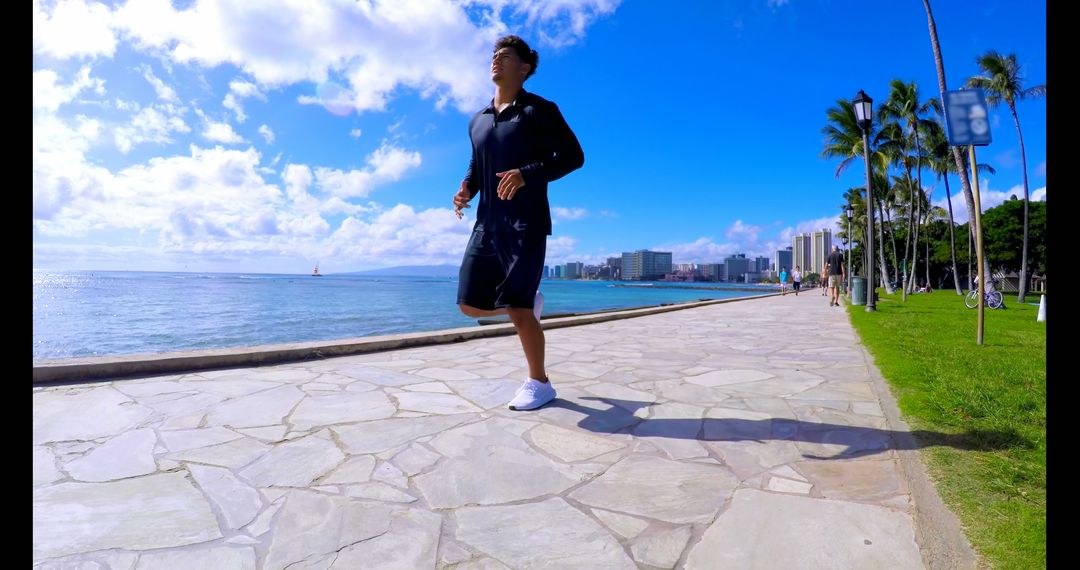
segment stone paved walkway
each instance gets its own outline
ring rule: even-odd
[[[188,569],[419,568],[493,569],[514,568],[923,568],[913,515],[915,507],[872,376],[843,308],[832,308],[814,291],[549,331],[547,366],[560,397],[538,412],[511,412],[505,407],[526,372],[516,336],[301,363],[34,389],[34,562],[36,568]]]

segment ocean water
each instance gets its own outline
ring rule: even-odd
[[[33,301],[33,360],[247,346],[326,340],[475,326],[477,321],[461,314],[456,307],[457,280],[448,278],[341,275],[214,274],[149,272],[62,272],[35,270]],[[580,312],[742,296],[756,294],[718,284],[695,284],[717,288],[708,290],[673,287],[668,283],[626,285],[618,282],[545,280],[540,287],[545,295],[545,313]],[[775,289],[761,286],[762,295]]]

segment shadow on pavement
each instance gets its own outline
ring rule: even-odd
[[[571,410],[586,415],[576,424],[581,428],[598,433],[629,433],[636,437],[652,437],[709,441],[751,441],[782,440],[844,447],[840,452],[830,456],[803,455],[812,459],[850,459],[883,452],[890,449],[905,450],[936,446],[947,446],[959,449],[985,451],[1015,447],[1031,448],[1033,444],[1014,431],[969,430],[958,435],[920,430],[909,432],[777,418],[757,420],[734,418],[653,418],[643,419],[633,415],[636,411],[654,404],[647,402],[598,397],[582,397],[607,405],[607,409],[595,408],[562,399],[556,399],[545,407]]]

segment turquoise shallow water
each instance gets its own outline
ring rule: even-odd
[[[161,272],[54,272],[34,270],[33,331],[34,359],[111,355],[313,341],[434,330],[476,325],[477,321],[459,313],[456,304],[457,279],[425,277],[374,277],[351,275],[327,275],[320,278],[301,275],[165,273]],[[668,288],[673,284],[628,287],[605,281],[547,281],[540,286],[545,295],[545,313],[580,312],[752,295],[756,293],[715,284],[695,284],[717,289]],[[774,291],[770,287],[761,287],[762,294]]]

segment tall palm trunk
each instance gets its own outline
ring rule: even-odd
[[[936,29],[936,25],[929,2],[929,0],[923,0],[924,7],[928,17],[928,28],[932,46],[942,104],[946,101],[945,94],[947,87],[942,55]],[[950,147],[956,165],[969,215],[969,232],[974,236],[974,223],[976,210],[971,186],[967,171],[964,165],[964,160],[961,148],[957,147]],[[987,261],[983,266],[989,266]]]
[[[895,271],[899,271],[900,263],[898,253],[896,248],[897,246],[895,232],[895,223],[892,218],[892,214],[890,211],[890,218],[889,233],[892,249],[892,265]]]
[[[918,134],[918,116],[913,116],[913,131],[916,147],[916,171],[918,184],[916,189],[916,193],[918,197],[916,220],[921,220],[921,206],[923,199],[923,188],[921,178],[921,146]],[[917,247],[919,236],[919,225],[917,224],[915,230],[915,234],[914,238],[915,244],[912,263],[912,273],[914,277],[917,259]],[[927,219],[929,219],[930,210],[929,197],[927,197],[928,205]],[[927,268],[927,285],[929,285],[929,271]],[[916,281],[913,277],[912,282]],[[912,285],[912,292],[914,288]]]
[[[930,224],[933,212],[930,199],[930,194],[927,197],[928,206],[927,215],[925,220],[926,230],[924,233],[924,239],[926,247],[925,252],[926,285],[930,286],[930,252],[929,248],[930,244]]]
[[[895,291],[892,286],[892,281],[889,275],[883,247],[878,247],[880,262],[881,274],[887,294],[892,295]],[[884,241],[883,224],[877,224],[878,235],[878,243],[883,245]],[[876,200],[879,211],[879,220],[883,220],[884,212],[881,201]]]
[[[1017,128],[1021,153],[1024,193],[1023,214],[1023,231],[1022,254],[1019,289],[1017,303],[1023,303],[1027,293],[1027,260],[1029,229],[1028,219],[1029,203],[1029,191],[1026,164],[1026,157],[1024,143],[1017,115],[1015,109],[1015,105],[1010,99],[1009,106]]]
[[[884,210],[888,217],[888,235],[889,235],[892,248],[892,264],[894,268],[898,268],[899,266],[897,254],[895,234],[892,216],[892,209],[890,208]]]
[[[921,209],[922,195],[921,186],[913,190],[913,195],[915,199],[914,232],[912,240],[912,255],[909,273],[910,273],[908,288],[909,293],[914,291],[917,280],[917,262],[920,227],[922,223],[922,213]]]
[[[913,225],[915,211],[914,194],[911,182],[910,167],[905,175],[909,192],[907,225],[907,229],[905,237],[903,266],[902,271],[902,289],[905,295],[911,292],[909,284],[913,266],[908,263],[909,259],[909,249],[912,244],[911,240],[913,233]]]
[[[959,282],[956,261],[956,254],[953,210],[947,172],[944,175],[944,179],[947,196],[949,215],[949,225],[950,245],[952,269],[953,279],[957,295],[963,295]]]

